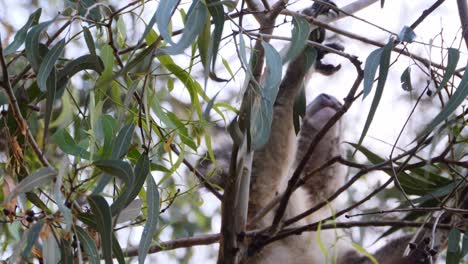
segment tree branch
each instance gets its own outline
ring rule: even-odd
[[[2,85],[6,92],[11,110],[16,122],[21,130],[21,132],[28,140],[33,149],[34,152],[42,164],[42,165],[46,167],[53,168],[47,159],[43,154],[40,148],[32,134],[29,128],[28,123],[23,117],[9,79],[9,75],[6,62],[4,57],[3,48],[0,40],[0,62],[2,69],[3,78]]]

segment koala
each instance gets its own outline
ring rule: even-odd
[[[299,134],[296,135],[293,122],[293,111],[295,100],[304,84],[305,78],[310,76],[310,70],[330,76],[341,68],[337,66],[322,63],[321,59],[327,54],[323,51],[318,51],[315,63],[307,67],[305,52],[307,48],[290,62],[282,80],[276,100],[274,104],[271,133],[267,143],[254,153],[250,184],[250,195],[248,209],[248,220],[252,218],[280,193],[286,189],[290,176],[304,156],[314,137],[342,106],[336,98],[322,93],[307,106]],[[305,232],[276,241],[258,250],[249,250],[244,263],[266,264],[281,263],[307,264],[336,263],[372,263],[368,257],[359,254],[350,247],[351,243],[343,238],[342,230],[322,230],[321,241],[328,251],[327,257],[320,249],[316,232]],[[323,137],[308,160],[301,177],[306,183],[294,191],[289,201],[284,217],[289,218],[297,215],[323,201],[343,185],[345,173],[338,164],[312,174],[311,173],[340,152],[340,126],[338,122]],[[410,250],[410,254],[403,254],[412,240],[412,236],[404,236],[390,242],[374,255],[380,263],[394,263],[398,264],[415,263],[432,263],[432,255],[425,250],[426,245],[423,241],[428,237],[424,234],[417,239],[418,246]],[[227,141],[220,144],[214,151],[218,164],[212,164],[206,159],[201,161],[198,168],[212,182],[223,187],[227,180],[230,156],[229,151],[232,147],[232,142]],[[292,227],[314,223],[331,215],[330,210],[326,207],[293,224]],[[250,224],[248,228],[259,229],[269,227],[272,223],[276,210],[270,210],[266,215]],[[317,2],[310,7],[304,10],[303,14],[314,16],[325,14],[331,10]],[[317,29],[311,32],[311,39],[322,42],[324,38],[324,29]],[[327,45],[333,48],[343,50],[341,45],[333,43]]]

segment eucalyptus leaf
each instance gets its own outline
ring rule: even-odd
[[[411,69],[409,65],[402,74],[400,78],[402,87],[403,90],[408,91],[412,91],[413,89],[411,81]]]
[[[52,141],[59,146],[59,147],[64,153],[86,159],[90,159],[90,154],[87,150],[82,147],[78,145],[68,132],[64,129],[63,128],[58,130],[57,131],[52,137]]]
[[[97,249],[96,244],[94,241],[88,234],[84,229],[78,226],[75,226],[76,234],[80,243],[81,248],[85,251],[88,258],[89,263],[94,264],[99,264],[100,262],[99,257],[99,253]]]
[[[112,227],[113,229],[111,214],[110,209],[107,202],[102,196],[96,195],[92,195],[88,197],[88,201],[92,211],[95,217],[96,225],[96,229],[100,234],[100,238],[104,259],[106,264],[113,264],[112,251],[112,238],[113,234]]]
[[[30,227],[27,231],[27,235],[25,248],[23,249],[22,254],[23,259],[28,259],[34,245],[39,237],[41,231],[45,223],[45,219],[40,219]]]
[[[93,163],[93,164],[100,169],[105,172],[120,179],[128,185],[130,185],[133,183],[134,177],[133,171],[129,163],[125,161],[117,160],[98,160]]]
[[[464,101],[468,95],[468,71],[465,71],[459,85],[448,102],[445,105],[445,106],[437,115],[423,130],[418,137],[419,139],[432,132],[438,125],[449,117]],[[467,66],[468,68],[468,63]]]
[[[50,183],[56,177],[57,173],[56,171],[48,167],[44,167],[37,170],[32,174],[28,176],[19,182],[16,186],[9,194],[3,203],[6,204],[12,199],[21,193],[29,192],[38,188],[45,184]]]
[[[266,58],[266,80],[264,85],[260,92],[261,92],[261,96],[260,100],[255,100],[251,112],[252,117],[250,126],[253,148],[255,150],[259,149],[267,143],[270,135],[273,115],[273,106],[276,99],[281,81],[282,71],[282,67],[281,58],[279,54],[271,45],[266,42],[262,42]]]
[[[113,143],[113,147],[112,151],[111,156],[114,159],[120,159],[124,157],[128,151],[130,147],[132,141],[133,135],[135,129],[135,125],[131,124],[128,124],[121,128],[119,132],[117,137]]]
[[[460,55],[460,51],[454,48],[448,48],[448,55],[447,64],[442,80],[439,85],[436,92],[432,95],[434,96],[442,90],[446,85],[454,73],[459,60]]]
[[[40,18],[42,9],[40,8],[34,12],[30,15],[26,23],[23,27],[19,29],[15,35],[13,42],[5,48],[4,52],[4,56],[7,56],[17,51],[17,50],[25,41],[29,28],[38,22],[39,18]]]
[[[27,35],[25,42],[25,46],[26,56],[32,67],[34,71],[38,72],[39,68],[40,67],[42,58],[41,59],[39,48],[40,47],[39,43],[40,35],[54,20],[49,20],[51,21],[44,22],[32,28],[31,29]]]
[[[47,81],[50,75],[54,68],[55,63],[64,49],[65,45],[65,40],[63,39],[57,43],[45,56],[43,59],[42,63],[41,63],[38,71],[37,78],[38,85],[40,89],[43,93],[47,91]]]
[[[307,44],[307,40],[308,40],[311,29],[308,21],[304,17],[300,16],[293,16],[293,27],[291,44],[288,51],[286,56],[283,61],[283,63],[296,58],[304,48]]]
[[[144,263],[147,254],[153,240],[153,236],[156,230],[158,222],[159,214],[159,198],[160,200],[158,189],[156,184],[152,176],[148,174],[147,181],[147,220],[145,224],[140,242],[138,249],[138,259],[139,263]]]
[[[390,65],[390,59],[392,50],[394,45],[392,39],[390,39],[380,52],[376,52],[374,55],[377,57],[376,53],[380,55],[379,62],[379,74],[378,81],[375,93],[368,116],[359,140],[359,145],[362,143],[369,129],[374,117],[383,94],[384,87],[386,82],[389,69]],[[366,69],[364,71],[364,97],[366,94],[366,80],[369,86],[367,88],[369,93],[370,91],[375,73],[375,64],[370,62],[372,69],[370,70],[374,73],[366,77]],[[366,68],[368,67],[366,59]]]
[[[192,4],[187,15],[187,19],[180,39],[176,44],[172,41],[167,29],[167,25],[162,25],[158,22],[158,27],[162,35],[167,42],[171,44],[171,46],[162,47],[158,53],[159,54],[165,54],[174,55],[182,53],[185,49],[191,45],[196,38],[202,31],[205,24],[206,19],[208,12],[207,8],[201,0],[195,0]],[[166,35],[165,37],[161,28],[163,28]],[[165,2],[179,2],[175,1],[162,1]],[[160,22],[162,20],[157,20]]]

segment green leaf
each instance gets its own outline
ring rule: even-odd
[[[402,87],[403,90],[408,91],[412,91],[413,89],[411,81],[411,69],[409,65],[402,74],[400,78]]]
[[[204,68],[204,76],[206,79],[209,75],[210,67],[210,61],[208,57],[210,41],[210,31],[211,25],[209,21],[211,17],[207,16],[207,22],[204,27],[197,40],[197,45],[199,52],[200,59]]]
[[[64,237],[60,238],[60,264],[74,264],[73,259],[72,247],[70,241],[65,239],[63,238]],[[52,263],[57,263],[55,262],[49,262]]]
[[[39,40],[41,32],[51,24],[55,20],[51,20],[51,21],[44,22],[32,28],[31,29],[27,35],[25,43],[25,49],[27,58],[31,65],[31,66],[35,72],[38,72],[40,64],[41,64],[41,58],[39,50],[40,45],[39,44]]]
[[[134,179],[134,175],[131,167],[129,163],[125,161],[117,160],[99,160],[92,163],[101,170],[107,173],[120,179],[128,186],[132,184]]]
[[[26,38],[28,29],[39,21],[41,14],[42,9],[40,8],[30,15],[25,25],[20,29],[19,29],[15,35],[13,42],[5,48],[4,52],[4,56],[10,55],[11,54],[15,52],[24,42]]]
[[[95,45],[94,40],[90,31],[88,28],[89,27],[84,26],[83,29],[83,30],[85,41],[89,51],[90,51],[91,55],[96,55],[96,49]]]
[[[192,4],[189,10],[185,26],[182,32],[182,35],[178,43],[174,43],[169,35],[168,26],[169,19],[172,12],[162,15],[165,20],[158,20],[158,28],[161,34],[166,41],[172,45],[170,46],[162,47],[158,53],[159,54],[163,54],[174,55],[182,53],[185,49],[191,45],[199,34],[203,30],[208,12],[207,8],[201,0],[195,0]],[[178,3],[177,1],[163,1],[163,3],[174,2],[170,4],[161,4],[158,6],[157,15],[160,10],[160,7],[168,7],[164,9],[172,10]]]
[[[220,0],[206,0],[207,6],[210,14],[213,19],[214,27],[210,41],[208,50],[207,63],[211,63],[211,67],[212,71],[214,71],[220,43],[221,41],[224,25],[225,20],[224,11]],[[209,20],[207,24],[210,24]]]
[[[84,55],[66,64],[63,69],[58,72],[58,90],[62,90],[67,83],[70,78],[77,73],[83,70],[93,70],[100,74],[104,71],[104,65],[102,61],[99,56],[95,55]]]
[[[127,153],[130,147],[132,140],[135,127],[135,125],[131,124],[127,124],[120,130],[118,135],[114,142],[113,143],[113,147],[111,155],[112,159],[120,159],[124,157]]]
[[[4,204],[8,203],[12,199],[21,193],[28,192],[36,189],[47,183],[51,182],[57,174],[53,169],[46,167],[37,170],[31,175],[27,176],[22,180],[16,186],[7,197],[4,202]]]
[[[377,69],[381,62],[382,52],[383,52],[383,48],[378,48],[370,53],[366,60],[365,64],[364,73],[364,78],[363,99],[369,95],[372,89],[373,84],[375,76]]]
[[[65,129],[61,128],[52,136],[52,139],[53,143],[57,144],[62,151],[67,154],[83,158],[89,160],[90,158],[90,153],[85,149],[77,144],[67,131]]]
[[[268,141],[270,135],[273,113],[273,106],[277,96],[282,74],[282,67],[281,58],[277,51],[272,46],[266,42],[262,42],[266,58],[266,79],[264,87],[260,90],[261,96],[260,101],[255,100],[251,112],[252,117],[250,126],[252,139],[253,149],[256,150],[265,145]]]
[[[197,146],[194,141],[193,137],[189,135],[189,132],[187,128],[174,113],[168,111],[166,115],[170,118],[172,124],[176,126],[173,128],[177,129],[177,133],[183,143],[191,148],[196,151],[197,150]]]
[[[429,192],[434,191],[437,186],[429,180],[419,176],[415,174],[408,174],[405,172],[400,172],[398,175],[398,179],[406,193],[410,195],[424,195]],[[373,152],[366,148],[361,145],[354,144],[352,143],[348,143],[354,147],[367,157],[367,159],[373,164],[377,164],[381,163],[385,161],[385,159],[379,156]],[[385,171],[391,178],[394,174],[389,171]]]
[[[102,18],[99,8],[99,6],[94,6],[96,4],[96,0],[82,0],[78,1],[72,0],[66,0],[67,5],[72,8],[77,10],[79,15],[84,17],[84,16],[95,21],[100,21]],[[91,9],[89,8],[93,6],[93,8]]]
[[[112,255],[112,236],[113,234],[112,227],[113,229],[110,209],[107,202],[102,196],[96,195],[92,195],[88,197],[88,201],[92,211],[95,216],[96,226],[96,230],[100,233],[100,237],[101,241],[103,254],[106,264],[113,264]]]
[[[55,63],[64,49],[65,45],[65,40],[63,39],[57,43],[45,56],[40,66],[38,71],[37,78],[38,85],[40,89],[43,93],[47,91],[47,85],[46,83],[51,73],[54,68]]]
[[[300,16],[293,16],[293,26],[291,45],[285,58],[283,62],[284,63],[297,57],[302,51],[306,45],[309,37],[310,31],[310,26],[308,21],[304,17]]]
[[[190,95],[192,108],[193,106],[197,113],[199,118],[202,119],[203,117],[201,107],[197,93],[201,93],[198,91],[204,91],[200,85],[196,80],[191,77],[189,73],[174,63],[174,62],[170,56],[159,56],[158,59],[164,67],[176,76],[184,85],[187,89]]]
[[[135,182],[134,180],[132,191],[130,192],[129,199],[127,205],[137,197],[139,192],[140,192],[147,177],[151,177],[150,170],[150,161],[148,157],[148,154],[146,152],[142,154],[138,160],[134,170],[135,178]]]
[[[154,32],[153,27],[156,22],[157,18],[157,9],[156,11],[146,26],[144,31],[139,41],[137,46],[139,46],[145,39],[148,35],[148,34],[152,35],[150,33]],[[167,2],[178,2],[176,1],[164,1],[163,3],[159,3],[158,9],[161,4],[168,4]],[[151,44],[147,44],[149,45],[153,44],[154,42],[151,43]],[[171,14],[173,13],[168,13]],[[170,4],[172,3],[168,3]],[[176,4],[178,3],[174,3]]]
[[[112,248],[114,255],[116,258],[119,264],[125,264],[125,257],[121,247],[119,243],[119,242],[115,236],[115,234],[112,234]]]
[[[102,59],[104,66],[104,70],[100,78],[104,80],[108,80],[112,79],[114,63],[114,58],[113,51],[111,46],[107,44],[105,44],[101,49],[100,56]]]
[[[460,263],[460,255],[461,257],[460,246],[461,232],[457,229],[456,228],[452,228],[449,233],[448,239],[447,256],[447,264],[455,264]]]
[[[132,177],[133,181],[131,184],[126,184],[123,190],[119,196],[111,206],[111,211],[113,216],[121,213],[121,210],[128,206],[137,196],[143,185],[147,175],[149,174],[149,160],[146,153],[142,154],[137,162],[134,173],[135,177]]]
[[[31,252],[32,248],[36,242],[43,227],[45,223],[45,219],[40,219],[35,223],[31,226],[27,232],[26,245],[23,251],[22,250],[22,255],[23,259],[28,259]]]
[[[447,102],[445,106],[439,114],[426,126],[424,130],[420,133],[418,139],[433,131],[435,127],[448,118],[458,107],[465,100],[468,95],[468,71],[465,71],[459,85],[448,102]],[[468,68],[468,63],[467,66]]]
[[[88,258],[88,261],[92,264],[99,264],[100,262],[99,253],[96,246],[95,242],[88,234],[84,229],[78,226],[75,226],[75,229],[77,237],[80,243],[81,248],[83,249],[86,254]]]
[[[57,90],[57,76],[55,67],[53,65],[52,71],[46,81],[47,92],[46,101],[46,110],[44,116],[44,124],[43,145],[47,144],[47,139],[49,130],[49,126],[52,115],[53,107],[54,102],[55,102]]]
[[[28,201],[32,203],[34,205],[48,214],[52,214],[52,212],[45,204],[35,193],[31,192],[26,192],[25,194]]]
[[[170,44],[174,45],[174,42],[172,40],[171,33],[169,33],[169,24],[173,13],[179,3],[178,1],[170,0],[168,1],[163,1],[159,3],[158,7],[154,16],[156,21],[158,21],[158,22],[157,26],[161,36],[162,36],[164,40]]]
[[[59,263],[61,258],[60,253],[62,249],[61,247],[59,250],[59,247],[56,241],[54,236],[50,233],[49,233],[42,237],[42,249],[43,259],[44,263]]]
[[[391,38],[386,45],[382,50],[380,58],[379,70],[379,74],[378,81],[375,93],[368,116],[358,143],[360,145],[363,141],[373,120],[375,114],[378,106],[380,102],[387,77],[390,64],[390,60],[391,54],[393,47],[393,41]],[[364,72],[364,97],[366,94],[366,80],[369,82],[370,78],[374,79],[372,75],[372,77],[367,76],[367,80]],[[369,92],[372,85],[370,81],[370,88],[368,86]],[[366,61],[366,67],[367,69],[367,59]],[[366,72],[366,69],[364,71]]]
[[[120,224],[128,221],[132,221],[136,219],[141,213],[142,206],[143,202],[144,201],[140,199],[136,199],[131,202],[125,208],[119,212],[117,219],[115,221],[116,224]],[[111,206],[111,210],[112,212],[112,208]]]
[[[148,174],[147,181],[147,220],[144,227],[138,250],[138,259],[139,263],[144,263],[148,250],[151,245],[152,240],[157,227],[159,215],[159,194],[157,186],[152,176]]]
[[[157,47],[156,42],[146,48],[141,52],[132,60],[131,60],[122,68],[118,74],[116,74],[115,78],[126,74],[131,70],[138,65],[143,61],[149,56],[151,56],[151,55],[156,48]],[[111,77],[105,80],[104,79],[101,81],[107,81],[111,79]]]
[[[437,90],[433,95],[434,96],[438,93],[445,87],[447,83],[454,73],[459,60],[460,53],[458,49],[452,48],[448,48],[448,56],[447,65],[445,71],[445,72]]]
[[[115,137],[115,132],[117,124],[117,120],[112,117],[113,116],[107,115],[103,115],[99,117],[99,118],[97,130],[100,138],[103,138],[104,143],[103,144],[102,151],[100,156],[103,158],[110,158],[113,147],[112,142]]]
[[[377,264],[379,263],[375,257],[371,254],[364,248],[358,244],[354,243],[352,243],[353,248],[360,253],[368,258],[373,264]]]

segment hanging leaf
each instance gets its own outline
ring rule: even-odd
[[[102,18],[98,5],[94,5],[97,3],[96,0],[81,0],[77,2],[78,1],[72,0],[66,0],[66,5],[74,9],[76,8],[78,12],[79,15],[95,21],[100,21]]]
[[[141,213],[142,206],[143,202],[144,201],[140,199],[136,199],[129,203],[130,204],[118,213],[118,217],[115,222],[116,224],[120,224],[126,222],[135,220]]]
[[[382,51],[383,53],[383,48],[378,48],[370,53],[366,60],[365,64],[364,73],[364,78],[363,99],[369,95],[372,89],[373,84],[375,76],[376,73],[381,61]]]
[[[176,76],[184,85],[187,89],[190,95],[192,108],[193,106],[199,117],[201,120],[203,117],[201,106],[199,101],[198,94],[200,94],[209,102],[209,98],[203,93],[203,90],[201,86],[196,80],[191,77],[189,73],[176,64],[174,62],[170,56],[159,56],[158,59],[164,67]]]
[[[281,58],[277,51],[272,46],[266,42],[262,42],[265,53],[266,61],[266,79],[264,87],[260,90],[261,96],[259,101],[255,100],[252,106],[251,115],[252,115],[251,124],[250,124],[253,149],[256,150],[260,148],[267,143],[270,134],[273,114],[273,106],[277,96],[282,74],[282,67]]]
[[[4,56],[7,56],[17,51],[17,50],[25,41],[27,35],[27,31],[28,31],[30,27],[38,23],[39,19],[40,18],[42,9],[40,8],[30,15],[25,25],[20,29],[19,29],[15,35],[13,42],[5,48],[4,52]]]
[[[150,164],[147,153],[140,154],[140,156],[135,167],[134,174],[135,175],[133,183],[130,185],[126,185],[124,189],[119,196],[111,206],[111,211],[113,216],[119,214],[122,209],[129,206],[130,203],[135,199],[142,188],[145,181],[150,172]]]
[[[44,117],[44,125],[43,144],[46,145],[47,143],[49,129],[49,125],[51,120],[54,102],[55,102],[57,90],[57,76],[55,66],[54,66],[46,82],[47,91],[46,102],[46,109]]]
[[[43,185],[52,181],[57,174],[53,169],[46,167],[36,170],[34,173],[20,181],[16,186],[9,194],[3,203],[3,204],[7,204],[11,199],[15,198],[18,194],[31,191],[36,189]]]
[[[224,27],[225,18],[224,11],[222,5],[221,6],[222,1],[218,0],[207,0],[206,2],[210,14],[213,19],[214,27],[210,41],[208,50],[207,63],[211,63],[211,70],[214,71],[216,63],[219,47],[221,40]],[[210,25],[210,22],[206,23]]]
[[[402,74],[400,78],[402,87],[403,90],[408,91],[412,91],[413,89],[411,81],[411,69],[409,65]]]
[[[461,257],[460,247],[461,233],[458,229],[454,228],[452,228],[449,233],[448,239],[447,256],[447,264],[456,264],[460,263]]]
[[[87,46],[89,51],[90,51],[91,55],[96,55],[96,49],[95,45],[94,40],[88,27],[84,26],[83,28],[83,32],[85,40]]]
[[[168,14],[163,15],[164,20],[157,19],[158,23],[158,28],[161,34],[166,41],[172,45],[170,46],[162,47],[157,54],[160,55],[164,54],[173,55],[180,54],[188,47],[193,43],[196,38],[202,31],[205,24],[206,18],[208,14],[208,10],[204,4],[201,0],[195,0],[192,4],[187,15],[187,19],[179,42],[175,43],[172,40],[169,34],[168,28],[168,24],[171,13],[172,15],[172,7],[176,8],[174,7],[179,3],[176,1],[164,1],[162,3],[175,2],[175,4],[159,4],[157,14],[161,6],[166,7],[171,10]]]
[[[122,180],[125,184],[130,185],[132,184],[134,179],[134,175],[131,167],[128,162],[119,160],[99,160],[92,163],[101,170],[105,172]]]
[[[127,124],[120,130],[118,135],[113,144],[112,154],[111,155],[112,159],[120,159],[124,157],[127,153],[130,147],[134,133],[135,125],[131,124]]]
[[[88,197],[88,201],[92,211],[95,217],[96,225],[96,229],[100,234],[100,238],[104,259],[106,264],[113,264],[112,255],[112,237],[113,233],[112,228],[113,228],[111,215],[109,206],[105,199],[101,196],[97,195],[92,195]]]
[[[99,78],[105,80],[105,82],[106,82],[112,79],[114,63],[114,57],[113,53],[112,48],[110,45],[106,44],[101,48],[101,51],[100,56],[103,62],[104,66],[104,70]]]
[[[361,145],[369,129],[372,122],[381,98],[382,96],[387,77],[390,64],[390,59],[392,50],[394,45],[391,38],[381,52],[376,53],[380,53],[379,68],[379,74],[378,81],[375,93],[368,116],[359,140],[358,145]],[[373,79],[376,70],[372,69],[372,75],[367,77],[368,85],[370,84],[368,92],[369,92],[373,83],[369,80]],[[366,93],[366,69],[364,71],[364,97]],[[374,68],[376,64],[372,63],[371,67]],[[368,66],[366,59],[366,67]]]
[[[460,53],[459,50],[452,48],[448,48],[448,56],[447,65],[445,71],[445,72],[437,90],[433,95],[434,96],[440,92],[446,85],[447,83],[454,73],[459,60]]]
[[[100,262],[99,257],[99,253],[93,239],[92,239],[84,229],[78,226],[75,226],[76,234],[80,243],[81,248],[83,249],[86,254],[88,258],[89,263],[94,264],[99,264]]]
[[[147,181],[147,220],[145,224],[140,242],[138,249],[138,259],[139,263],[143,264],[149,249],[153,240],[153,236],[156,230],[158,222],[159,214],[159,194],[157,186],[152,176],[148,174]]]
[[[67,154],[79,157],[90,160],[90,153],[85,149],[77,144],[67,131],[65,129],[61,128],[52,136],[52,139],[53,143],[57,144],[62,151]]]
[[[29,228],[27,232],[26,243],[24,250],[22,251],[22,255],[23,259],[28,259],[33,247],[36,242],[43,227],[45,223],[45,219],[40,219]]]
[[[287,61],[295,59],[302,51],[307,44],[307,41],[309,37],[310,31],[310,26],[308,21],[304,17],[300,16],[293,16],[293,27],[291,44],[289,48],[288,52],[283,61],[283,63],[287,62]]]
[[[93,70],[100,74],[104,71],[104,65],[102,61],[99,56],[95,55],[84,55],[66,64],[63,69],[58,72],[58,89],[62,91],[58,94],[62,94],[63,92],[64,87],[72,76],[79,72],[83,70]]]
[[[458,106],[462,104],[468,95],[468,71],[465,71],[459,85],[454,93],[450,99],[442,110],[425,128],[419,135],[417,139],[419,139],[432,132],[438,125],[449,117],[458,107]],[[468,68],[468,63],[467,66]]]
[[[172,41],[171,33],[169,33],[169,25],[171,18],[171,17],[179,3],[178,1],[161,1],[159,4],[157,9],[154,15],[155,19],[155,21],[158,21],[157,27],[163,39],[168,43],[172,45],[176,44]],[[150,23],[148,24],[151,24],[151,20]]]
[[[51,21],[44,22],[32,28],[31,29],[27,35],[25,42],[25,49],[27,58],[31,65],[31,66],[35,72],[38,72],[39,68],[42,59],[40,55],[39,44],[40,35],[44,29],[48,27],[55,20],[51,20]]]
[[[38,85],[40,89],[43,93],[47,91],[47,81],[51,73],[54,68],[55,63],[59,57],[61,53],[62,53],[65,46],[65,40],[63,39],[57,43],[45,56],[39,68],[37,78]]]

